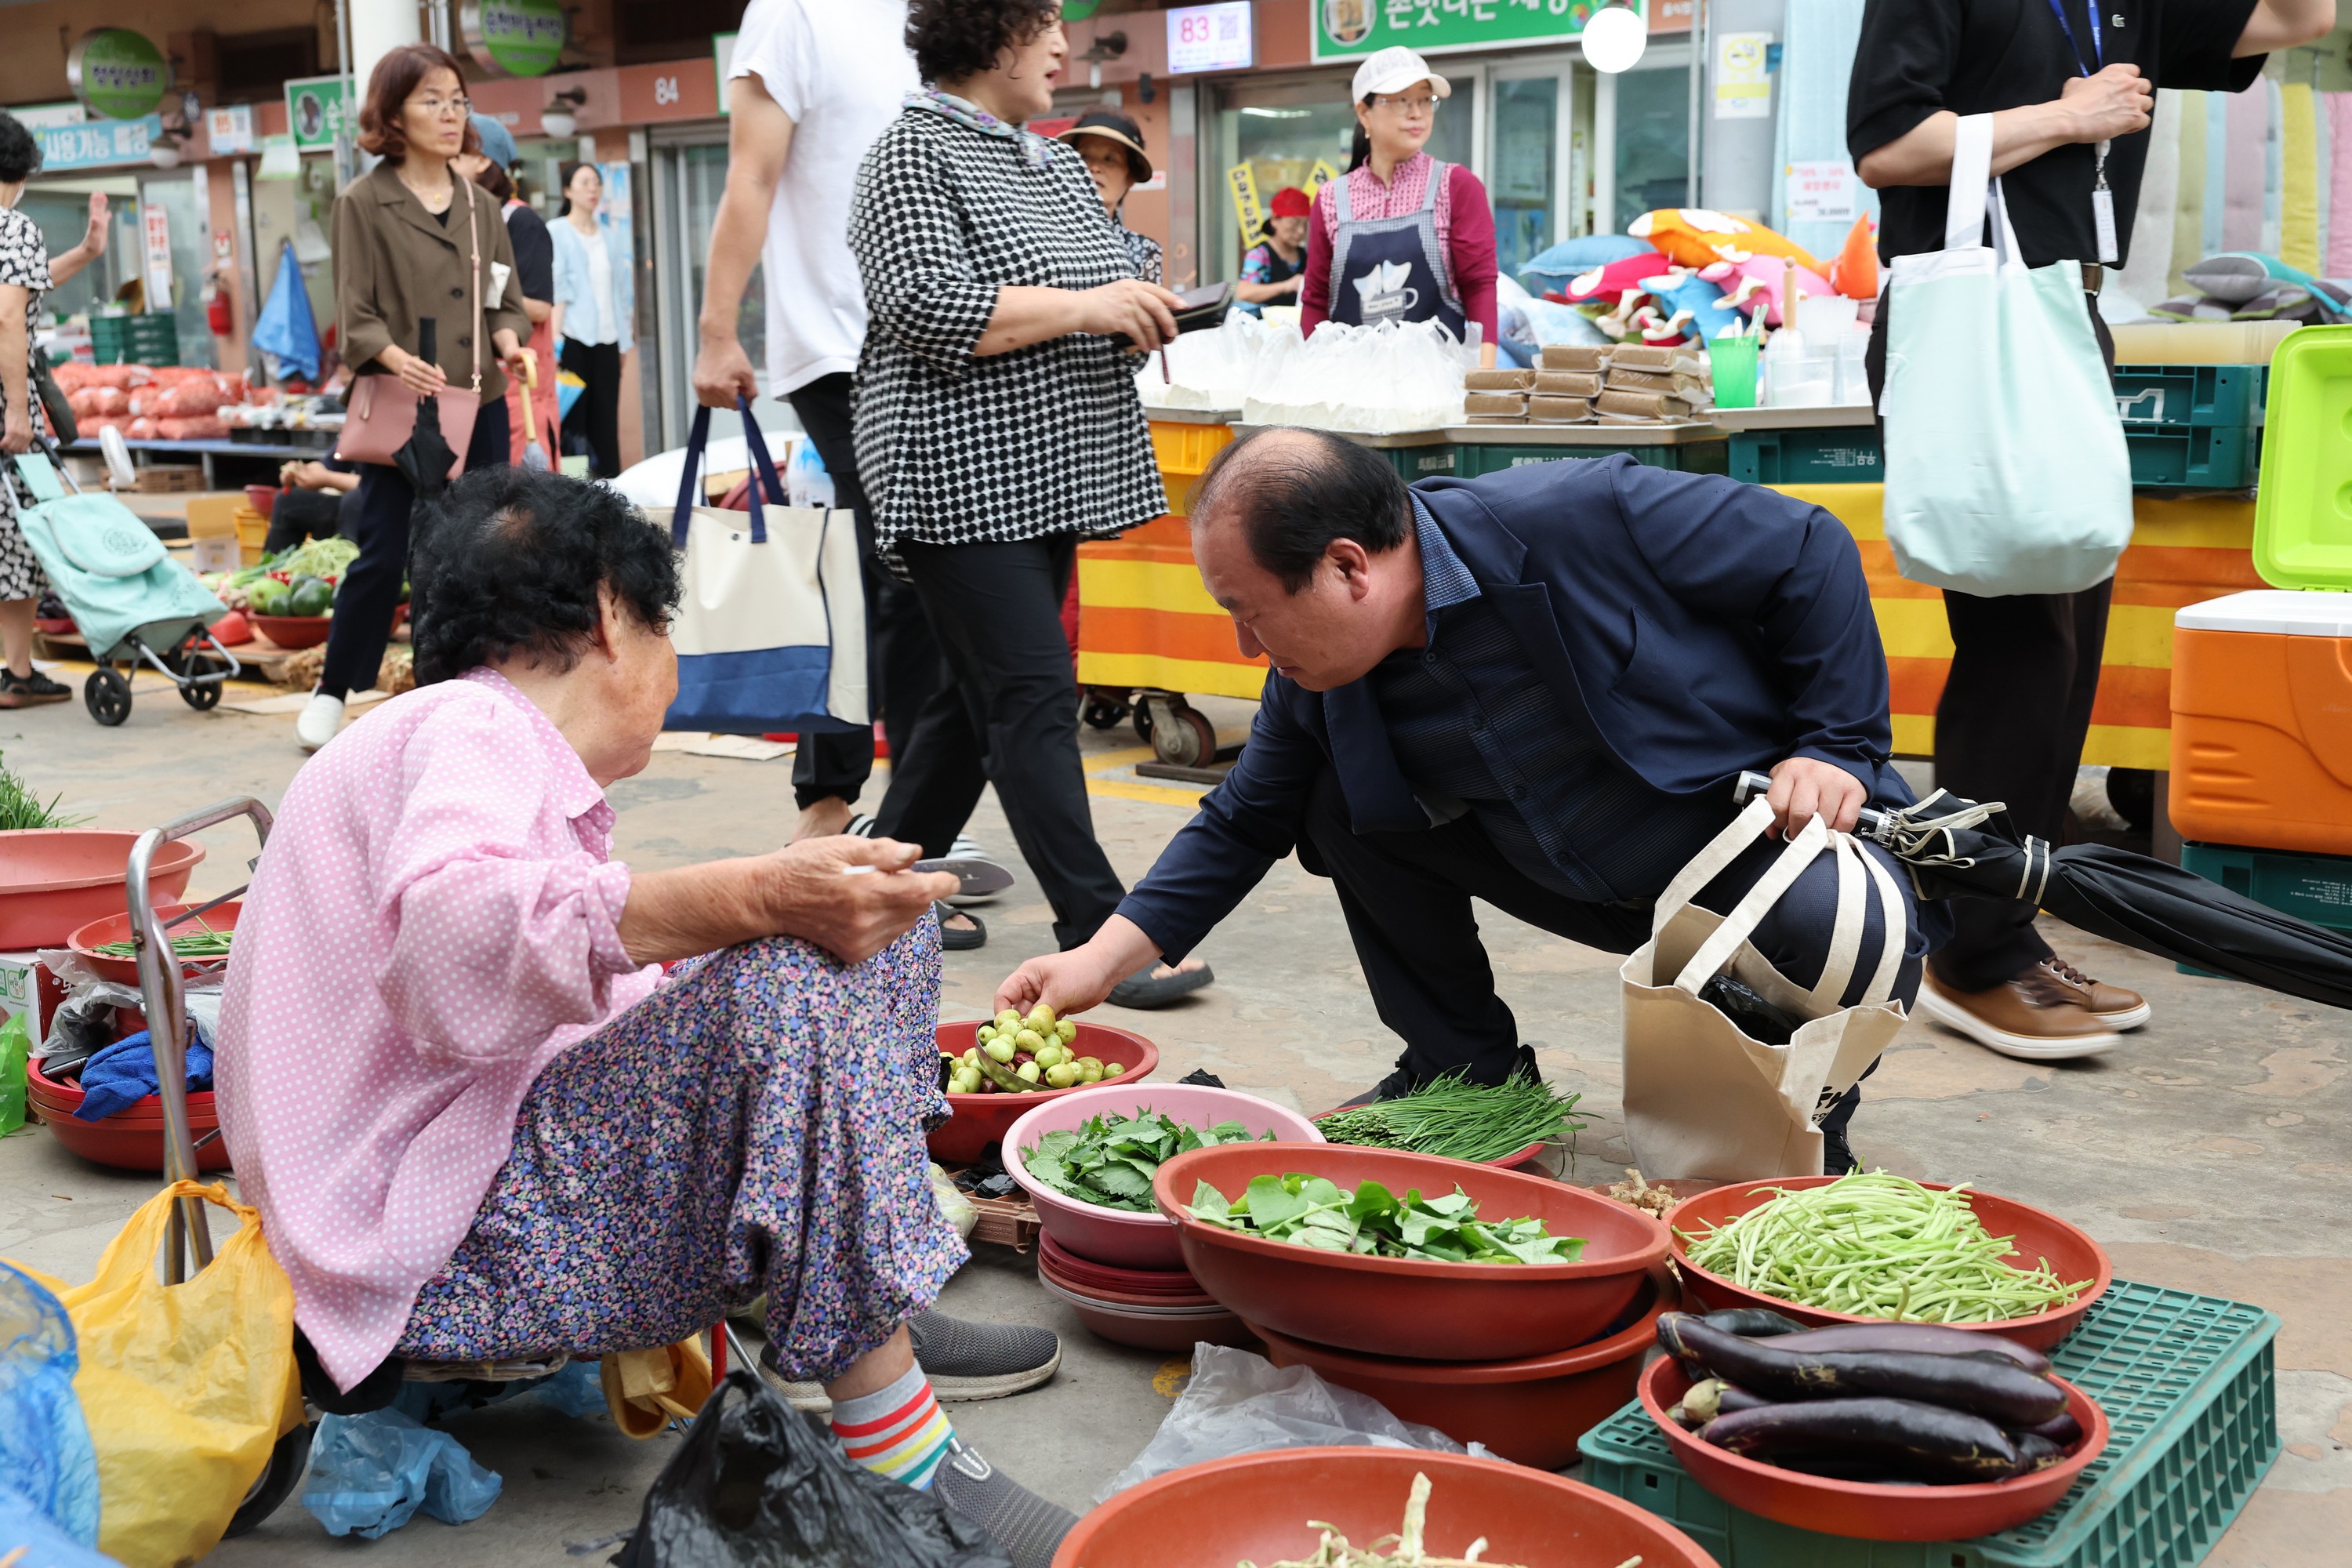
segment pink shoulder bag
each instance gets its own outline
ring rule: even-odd
[[[344,422],[336,454],[342,460],[389,465],[413,435],[422,399],[394,374],[353,375]],[[469,292],[472,335],[472,384],[469,390],[445,386],[436,395],[438,423],[445,440],[457,457],[447,477],[454,478],[463,471],[480,405],[482,321],[480,293],[481,268],[473,184],[452,172],[452,178],[465,190],[469,242]]]

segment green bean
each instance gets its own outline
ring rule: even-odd
[[[1885,1173],[1854,1173],[1822,1187],[1802,1190],[1777,1189],[1773,1199],[1721,1226],[1682,1235],[1692,1264],[1752,1290],[1824,1310],[1930,1322],[1990,1322],[2032,1314],[2071,1300],[2089,1284],[2061,1281],[2043,1258],[2036,1268],[2020,1269],[2005,1262],[2014,1238],[1990,1237],[1967,1198],[1965,1184],[1939,1192]]]

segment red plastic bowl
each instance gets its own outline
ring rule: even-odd
[[[2086,1233],[2045,1210],[1970,1188],[1968,1199],[1991,1235],[2014,1237],[2015,1246],[2005,1260],[2024,1268],[2044,1258],[2062,1279],[2088,1279],[2092,1283],[2069,1303],[2037,1314],[1987,1323],[1958,1323],[1952,1327],[1998,1333],[2038,1350],[2048,1350],[2068,1335],[2114,1281],[2113,1263],[2104,1248]],[[1823,1175],[1735,1184],[1709,1189],[1677,1204],[1664,1216],[1673,1237],[1674,1257],[1688,1292],[1702,1311],[1753,1307],[1767,1308],[1811,1327],[1882,1321],[1801,1306],[1737,1284],[1689,1263],[1681,1234],[1724,1223],[1771,1199],[1776,1188],[1801,1190],[1824,1185],[1838,1178]],[[1922,1183],[1932,1190],[1948,1190],[1949,1184]]]
[[[325,643],[330,634],[332,619],[331,616],[297,616],[252,614],[248,618],[260,635],[280,647],[291,650],[306,648]]]
[[[165,1165],[164,1122],[161,1097],[149,1096],[104,1121],[85,1123],[73,1116],[85,1096],[79,1084],[48,1079],[35,1062],[27,1067],[28,1100],[64,1148],[93,1163],[119,1168],[161,1174]],[[218,1125],[213,1091],[194,1091],[186,1095],[192,1139],[200,1139]],[[231,1163],[225,1140],[217,1139],[195,1151],[199,1171],[226,1170]]]
[[[1606,1419],[1633,1396],[1645,1352],[1654,1344],[1656,1319],[1680,1299],[1678,1289],[1662,1263],[1645,1282],[1645,1289],[1614,1331],[1575,1349],[1523,1360],[1465,1363],[1366,1357],[1294,1339],[1252,1323],[1276,1366],[1308,1365],[1328,1381],[1370,1395],[1402,1419],[1435,1427],[1462,1443],[1481,1442],[1502,1458],[1545,1470],[1558,1470],[1578,1462],[1580,1436]]]
[[[45,828],[0,832],[0,951],[62,946],[78,928],[108,914],[127,914],[125,882],[129,858],[139,834],[77,828]],[[151,860],[149,895],[158,906],[174,902],[183,894],[194,867],[205,858],[205,847],[191,838],[163,843]]]
[[[131,921],[126,910],[77,928],[68,939],[68,945],[100,976],[134,988],[140,984],[136,959],[100,955],[94,949],[131,938]],[[241,909],[241,900],[230,900],[199,918],[215,931],[234,930]],[[173,929],[167,922],[194,906],[184,904],[159,905],[158,911],[166,923],[166,938],[198,932],[200,928],[194,920]],[[183,961],[183,974],[194,974],[218,961]]]
[[[1737,1507],[1798,1529],[1864,1540],[1957,1542],[2019,1526],[2053,1508],[2109,1441],[2110,1425],[2099,1405],[2063,1379],[2068,1408],[2085,1435],[2058,1465],[2029,1476],[1994,1483],[1908,1486],[1860,1482],[1805,1474],[1729,1453],[1705,1441],[1667,1415],[1693,1381],[1674,1358],[1663,1356],[1644,1370],[1638,1395],[1680,1463],[1708,1491]]]
[[[1638,1555],[1645,1568],[1717,1568],[1716,1561],[1674,1526],[1593,1487],[1505,1461],[1433,1452],[1349,1447],[1298,1448],[1246,1454],[1183,1468],[1123,1490],[1080,1520],[1057,1549],[1051,1568],[1226,1568],[1243,1559],[1261,1563],[1307,1557],[1321,1541],[1309,1518],[1328,1521],[1360,1548],[1398,1531],[1416,1473],[1431,1479],[1424,1548],[1458,1558],[1481,1535],[1488,1540],[1485,1561],[1563,1568],[1611,1568]]]
[[[1039,1237],[1038,1254],[1040,1271],[1080,1291],[1122,1292],[1139,1297],[1212,1300],[1185,1269],[1137,1269],[1102,1264],[1073,1254],[1055,1241],[1049,1232]]]
[[[1102,1085],[1087,1085],[1030,1093],[947,1094],[951,1118],[927,1136],[928,1150],[934,1160],[950,1164],[970,1163],[982,1158],[991,1144],[998,1144],[1019,1116],[1057,1098],[1086,1093]],[[1122,1085],[1147,1078],[1159,1063],[1159,1050],[1150,1041],[1128,1030],[1079,1021],[1074,1047],[1079,1056],[1096,1056],[1107,1065],[1116,1062],[1125,1067],[1117,1082]],[[939,1050],[960,1056],[975,1045],[980,1019],[937,1025],[935,1035]]]
[[[1447,1159],[1326,1143],[1321,1145],[1237,1144],[1194,1150],[1161,1165],[1154,1180],[1154,1201],[1177,1223],[1184,1263],[1210,1293],[1248,1321],[1300,1340],[1371,1355],[1460,1362],[1502,1361],[1546,1354],[1591,1340],[1626,1311],[1667,1249],[1659,1223],[1629,1207],[1549,1180]],[[1578,1262],[1530,1265],[1451,1263],[1360,1256],[1248,1236],[1201,1222],[1184,1212],[1202,1181],[1234,1200],[1255,1176],[1295,1172],[1323,1175],[1349,1190],[1374,1180],[1400,1195],[1412,1188],[1435,1196],[1464,1190],[1489,1221],[1538,1216],[1551,1234],[1584,1237],[1587,1243]]]
[[[267,521],[271,517],[275,501],[281,490],[278,486],[251,484],[244,487],[248,506]]]
[[[1164,1352],[1184,1352],[1202,1342],[1223,1345],[1245,1345],[1255,1342],[1248,1328],[1236,1314],[1220,1311],[1171,1311],[1163,1307],[1140,1306],[1071,1290],[1041,1277],[1040,1287],[1066,1304],[1090,1331],[1109,1342],[1139,1349]]]
[[[1502,1169],[1517,1169],[1532,1164],[1548,1145],[1547,1141],[1538,1140],[1514,1152],[1495,1160],[1480,1162],[1468,1162]],[[1317,1114],[1309,1120],[1318,1124],[1331,1117],[1340,1114],[1342,1107]]]

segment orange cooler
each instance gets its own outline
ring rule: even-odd
[[[2352,592],[2270,589],[2244,592],[2188,606],[2176,614],[2171,682],[2170,816],[2184,840],[2352,857]]]

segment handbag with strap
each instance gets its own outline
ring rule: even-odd
[[[2069,259],[2031,269],[2023,262],[1999,181],[1989,181],[1993,117],[1979,114],[1958,120],[1944,249],[1895,258],[1885,307],[1889,312],[1885,395],[1885,533],[1904,578],[1982,596],[2075,593],[2107,580],[2132,535],[2131,468],[2109,374],[2088,312],[2080,262]],[[1994,245],[1983,244],[1990,186]]]
[[[337,443],[337,456],[342,460],[389,465],[413,435],[422,398],[392,374],[354,374],[347,404],[345,423]],[[465,193],[469,245],[469,298],[472,356],[472,384],[468,390],[444,386],[436,396],[439,429],[456,458],[447,477],[454,478],[464,469],[481,402],[481,353],[482,349],[481,262],[472,182],[452,175]],[[431,358],[433,350],[420,339],[420,353]]]
[[[1635,1163],[1648,1175],[1732,1181],[1821,1173],[1824,1142],[1817,1122],[1895,1038],[1907,1015],[1892,994],[1909,938],[1908,910],[1892,875],[1849,835],[1833,833],[1817,817],[1808,823],[1728,914],[1717,915],[1691,900],[1770,827],[1772,807],[1759,797],[1675,878],[1655,905],[1652,938],[1622,965],[1624,1121]],[[1780,973],[1748,941],[1757,926],[1806,868],[1823,852],[1836,858],[1837,901],[1823,973],[1812,988],[1799,986]],[[1738,980],[1780,1013],[1804,1020],[1785,1045],[1753,1038],[1701,993],[1718,973]],[[1884,936],[1875,969],[1855,1005],[1843,1003],[1856,968],[1873,889],[1881,912]]]
[[[755,475],[747,514],[695,504],[712,410],[698,406],[688,444],[670,537],[680,557],[681,600],[670,629],[679,665],[677,695],[665,719],[665,729],[754,734],[862,728],[869,724],[864,593],[855,530],[848,511],[784,507],[782,486],[747,401],[738,399]]]

